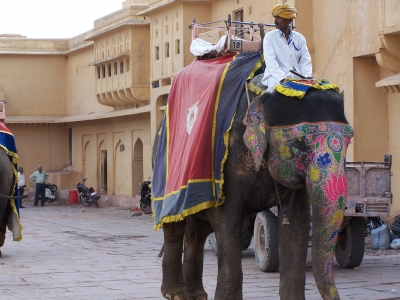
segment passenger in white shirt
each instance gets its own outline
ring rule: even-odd
[[[276,29],[269,32],[265,35],[263,42],[263,51],[266,67],[262,81],[263,85],[267,86],[267,92],[272,93],[276,85],[282,82],[286,78],[300,78],[289,71],[292,70],[307,78],[312,78],[312,70],[311,57],[308,50],[304,36],[297,32],[293,31],[290,27],[291,21],[297,17],[297,10],[286,3],[284,4],[278,4],[272,8],[271,13],[275,20]]]
[[[26,186],[26,182],[25,177],[23,173],[23,171],[24,171],[22,167],[19,167],[18,170],[18,184],[19,196],[22,196],[24,193],[24,189]],[[20,199],[19,202],[19,208],[24,208],[26,207],[22,206],[22,199]]]

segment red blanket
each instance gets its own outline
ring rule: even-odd
[[[154,213],[156,220],[156,229],[160,228],[163,223],[182,220],[188,215],[193,214],[203,209],[220,205],[225,201],[222,194],[223,176],[223,166],[228,154],[227,144],[230,126],[245,83],[254,69],[260,66],[260,57],[258,53],[242,53],[237,55],[231,55],[209,60],[196,60],[177,74],[174,79],[171,89],[158,145],[153,176],[153,193]]]

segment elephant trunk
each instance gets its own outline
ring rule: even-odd
[[[333,278],[333,259],[335,252],[335,248],[341,225],[343,220],[345,203],[347,196],[347,182],[344,170],[344,161],[336,168],[321,170],[320,179],[320,183],[312,183],[313,178],[313,174],[309,174],[307,181],[307,190],[312,202],[312,227],[313,231],[312,240],[312,255],[313,271],[317,286],[324,300],[325,299],[340,299]]]
[[[277,181],[288,188],[295,189],[303,188],[305,181],[309,198],[312,203],[312,224],[313,228],[312,243],[312,260],[315,280],[323,299],[340,299],[334,282],[332,268],[336,242],[343,219],[347,192],[347,184],[345,172],[345,162],[348,145],[353,135],[353,129],[349,124],[331,122],[333,123],[303,123],[285,128],[271,128],[269,135],[269,153],[268,166],[272,177]]]

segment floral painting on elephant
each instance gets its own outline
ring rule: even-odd
[[[295,189],[304,184],[313,207],[313,239],[319,239],[322,248],[321,252],[326,258],[321,260],[324,266],[322,276],[328,279],[326,283],[328,292],[333,298],[337,293],[336,288],[333,283],[332,262],[341,225],[344,218],[344,210],[347,197],[347,183],[345,171],[345,163],[347,148],[353,135],[353,129],[348,123],[341,120],[324,121],[310,120],[291,124],[279,125],[272,125],[265,119],[266,109],[259,97],[256,97],[249,107],[243,123],[246,127],[243,139],[252,156],[256,172],[260,168],[265,152],[268,152],[268,162],[269,170],[274,180],[287,187]],[[303,98],[310,89],[317,90],[338,90],[337,86],[325,80],[287,80],[281,85],[276,87],[277,92],[291,98],[298,98],[297,103],[308,100]]]

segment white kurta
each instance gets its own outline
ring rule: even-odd
[[[274,87],[284,78],[299,78],[290,72],[291,69],[306,77],[312,77],[312,68],[311,59],[304,36],[301,34],[292,30],[291,30],[288,40],[280,29],[275,29],[266,34],[263,41],[263,51],[266,67],[264,75],[262,80],[262,84],[268,87],[267,91],[271,93],[274,91]]]
[[[22,186],[26,185],[26,182],[24,174],[21,174],[19,171],[18,174],[18,188],[22,187]]]

